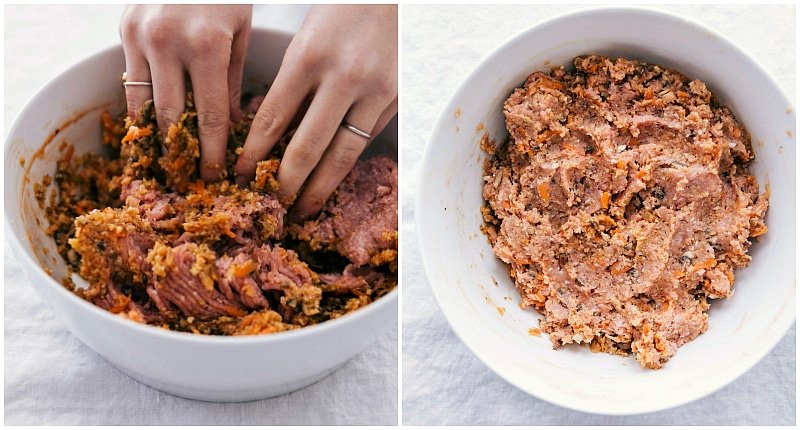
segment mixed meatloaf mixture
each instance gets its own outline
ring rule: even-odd
[[[229,335],[270,333],[302,327],[335,318],[367,305],[397,286],[397,162],[383,156],[359,161],[317,217],[302,224],[286,224],[288,202],[279,200],[276,174],[291,132],[280,141],[267,160],[259,162],[255,179],[246,187],[238,187],[230,178],[253,117],[252,112],[231,131],[225,172],[219,182],[207,185],[198,177],[199,147],[196,113],[190,97],[181,120],[164,134],[158,130],[151,101],[142,108],[142,120],[133,122],[103,114],[103,136],[110,155],[90,154],[74,157],[68,145],[54,177],[37,186],[37,194],[50,222],[49,229],[69,267],[89,282],[89,288],[76,288],[69,278],[64,281],[76,294],[102,308],[139,322],[195,333]],[[44,189],[54,181],[56,186],[46,203]]]
[[[484,206],[485,231],[497,257],[507,264],[525,307],[532,306],[542,314],[539,327],[548,334],[555,348],[571,343],[588,344],[592,350],[634,356],[644,367],[655,369],[662,367],[682,345],[707,330],[709,299],[728,298],[733,294],[734,270],[746,266],[751,258],[747,253],[751,239],[768,232],[764,222],[769,194],[759,194],[758,180],[747,171],[754,157],[748,133],[727,108],[720,105],[704,83],[657,65],[620,58],[612,59],[594,55],[574,58],[574,72],[561,67],[548,73],[534,72],[504,103],[508,140],[497,146],[485,135],[482,147],[492,155],[485,165]]]

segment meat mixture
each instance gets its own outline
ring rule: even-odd
[[[207,334],[236,335],[270,333],[302,327],[335,318],[365,306],[397,287],[398,186],[396,162],[382,155],[358,162],[317,217],[302,224],[286,224],[288,202],[279,200],[276,174],[291,132],[280,141],[267,160],[259,162],[255,179],[245,188],[233,183],[233,168],[252,121],[254,108],[230,133],[225,171],[220,181],[209,185],[198,178],[199,146],[196,114],[190,95],[183,117],[165,133],[158,132],[152,101],[143,106],[141,120],[133,122],[103,114],[103,139],[111,156],[96,154],[75,156],[67,145],[54,177],[46,177],[35,193],[47,214],[49,229],[69,267],[89,282],[89,288],[77,288],[68,277],[64,284],[78,295],[100,307],[133,320],[175,330]],[[55,187],[46,203],[44,189],[54,182]]]
[[[540,326],[556,348],[569,343],[588,344],[592,350],[625,355],[632,352],[643,367],[660,369],[683,345],[707,330],[709,299],[728,298],[733,294],[734,270],[748,265],[750,240],[767,232],[764,220],[768,205],[768,193],[759,194],[758,182],[747,170],[754,157],[747,131],[726,107],[721,106],[703,82],[688,79],[679,72],[639,61],[591,56],[574,58],[574,72],[561,67],[548,73],[534,72],[505,102],[504,111],[509,140],[497,146],[485,136],[481,146],[492,155],[485,165],[484,229],[496,256],[509,265],[509,273],[521,295],[523,308],[532,306],[543,315]]]

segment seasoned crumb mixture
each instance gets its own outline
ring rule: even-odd
[[[207,184],[198,178],[199,146],[196,113],[190,96],[180,121],[161,134],[157,128],[152,101],[142,107],[142,120],[130,123],[105,113],[102,117],[103,141],[112,156],[93,154],[74,156],[71,146],[65,145],[54,176],[35,186],[35,195],[50,222],[48,228],[69,268],[88,281],[88,288],[76,288],[68,276],[64,285],[81,297],[106,310],[143,323],[181,331],[220,335],[246,335],[272,333],[316,324],[359,309],[397,287],[397,163],[384,156],[359,161],[317,218],[300,225],[285,225],[287,203],[278,200],[276,174],[291,132],[280,141],[268,159],[259,163],[255,178],[247,188],[233,183],[233,168],[252,121],[252,112],[231,130],[225,168],[218,183]]]
[[[497,257],[509,265],[509,271],[525,306],[532,306],[542,313],[541,330],[548,334],[555,348],[571,343],[588,344],[592,351],[635,356],[643,367],[660,369],[684,344],[707,330],[709,299],[728,298],[733,294],[734,270],[748,265],[750,239],[768,232],[764,220],[768,205],[768,194],[759,195],[758,180],[747,171],[753,155],[749,135],[727,107],[720,106],[705,84],[660,66],[621,58],[611,59],[595,55],[574,58],[575,72],[560,67],[549,73],[535,72],[504,103],[509,140],[497,146],[485,136],[481,146],[493,156],[485,165],[484,206],[485,232]]]

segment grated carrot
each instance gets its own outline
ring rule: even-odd
[[[241,264],[237,264],[233,266],[233,272],[234,276],[239,278],[244,277],[248,275],[254,271],[259,267],[258,263],[250,260],[245,263]]]
[[[628,263],[626,263],[619,261],[614,262],[609,268],[611,274],[615,276],[628,272],[633,266]]]
[[[733,285],[734,281],[734,276],[733,272],[729,271],[726,271],[725,274],[728,279],[730,284]]]
[[[188,183],[187,187],[189,190],[195,193],[200,193],[204,190],[205,186],[204,185],[204,181],[200,180],[197,181],[189,184]]]
[[[172,164],[171,166],[174,171],[177,171],[184,167],[187,163],[187,160],[184,158],[177,158]]]
[[[230,226],[226,226],[223,232],[225,235],[231,238],[236,238],[236,234],[230,229]]]
[[[540,84],[542,87],[560,90],[564,90],[564,85],[560,82],[554,80],[548,79],[542,79],[541,84]]]
[[[608,209],[610,201],[610,195],[608,191],[604,191],[601,196],[601,201],[600,201],[602,209]]]
[[[549,183],[545,182],[541,182],[543,183],[539,183],[537,189],[540,197],[544,204],[547,204],[549,200]]]
[[[152,130],[150,126],[144,128],[140,128],[135,126],[131,126],[128,131],[126,135],[123,137],[122,142],[125,143],[145,137],[152,136]]]
[[[716,261],[714,258],[710,258],[706,260],[694,267],[695,271],[698,270],[710,268],[716,265]]]
[[[546,141],[553,137],[558,136],[560,136],[560,132],[554,130],[548,129],[539,134],[536,139],[539,143]]]

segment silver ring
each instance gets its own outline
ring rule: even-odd
[[[123,82],[123,86],[127,87],[128,86],[152,86],[152,82],[140,81],[129,81],[131,82],[126,81],[127,76],[127,72],[123,72],[121,78]]]
[[[341,123],[341,126],[346,129],[354,133],[359,136],[364,138],[368,140],[372,140],[372,136],[368,133],[350,124],[343,120]]]

